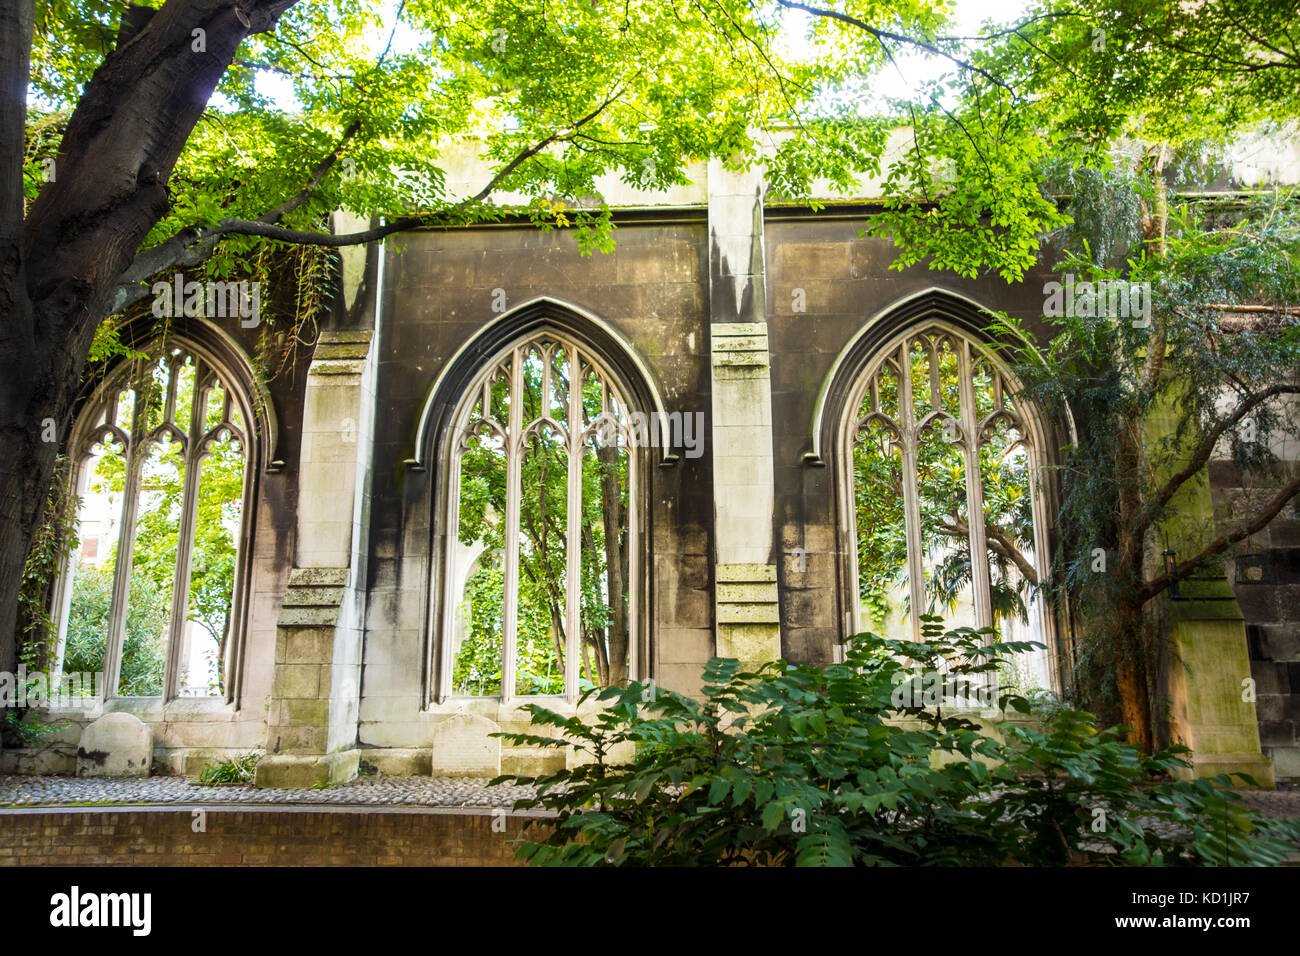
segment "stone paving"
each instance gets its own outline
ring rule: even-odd
[[[1245,790],[1240,792],[1246,807],[1254,810],[1266,817],[1300,817],[1300,787],[1295,784],[1280,784],[1277,790],[1267,791]]]
[[[232,804],[345,805],[512,808],[514,801],[531,795],[531,788],[507,785],[489,787],[486,779],[410,777],[359,777],[347,783],[316,789],[259,789],[251,785],[200,786],[181,776],[156,776],[144,778],[0,775],[0,808],[109,804],[156,805],[160,804],[195,805]]]
[[[255,804],[461,807],[512,808],[514,801],[531,795],[531,788],[508,785],[489,787],[486,779],[443,777],[359,777],[347,783],[319,789],[260,789],[246,785],[200,786],[181,776],[159,776],[136,778],[0,775],[0,808],[100,804]],[[1300,787],[1285,785],[1274,791],[1241,791],[1246,806],[1268,817],[1300,817]]]

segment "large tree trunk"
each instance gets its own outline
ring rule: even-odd
[[[1113,636],[1115,643],[1116,680],[1122,721],[1131,731],[1130,742],[1149,753],[1153,738],[1149,688],[1150,668],[1145,649],[1142,602],[1136,595],[1143,581],[1145,549],[1145,535],[1139,527],[1139,517],[1143,509],[1142,479],[1145,463],[1139,418],[1131,417],[1121,425],[1117,437],[1117,464],[1119,553],[1114,573],[1118,575]]]
[[[33,437],[15,412],[27,405],[32,389],[26,373],[26,356],[34,352],[33,327],[23,251],[23,168],[26,103],[34,13],[34,0],[9,0],[0,10],[0,154],[8,158],[0,167],[0,313],[4,314],[0,329],[0,671],[13,672],[16,660],[15,621],[24,560],[29,547],[34,523],[23,519],[33,492],[27,487],[16,453],[24,451]]]
[[[1144,613],[1145,600],[1140,596],[1147,579],[1148,540],[1153,530],[1143,521],[1149,492],[1145,482],[1150,469],[1145,447],[1144,423],[1161,385],[1166,355],[1164,319],[1158,316],[1141,365],[1139,404],[1121,418],[1117,458],[1118,472],[1120,548],[1118,600],[1116,606],[1116,669],[1122,721],[1130,730],[1130,742],[1145,753],[1151,753],[1157,736],[1152,691],[1164,636],[1160,634],[1147,635],[1150,621]],[[1163,144],[1149,155],[1154,199],[1141,224],[1148,251],[1156,257],[1164,257],[1168,214],[1166,186],[1162,176],[1167,150]]]
[[[0,103],[0,155],[5,156],[0,229],[0,432],[0,670],[15,659],[14,619],[24,560],[42,515],[59,443],[65,439],[86,359],[109,295],[152,227],[168,211],[167,181],[182,149],[240,43],[248,34],[269,29],[294,0],[170,0],[142,26],[130,19],[134,32],[103,59],[69,120],[50,182],[45,185],[23,221],[21,181],[33,0],[7,0],[0,24],[0,69],[4,103]],[[57,441],[42,441],[46,420],[55,422]]]
[[[1154,740],[1150,688],[1152,676],[1143,640],[1144,618],[1141,607],[1123,603],[1117,608],[1116,633],[1117,642],[1116,665],[1122,724],[1130,729],[1129,741],[1145,753],[1151,753]]]

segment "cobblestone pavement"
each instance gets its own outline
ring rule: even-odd
[[[453,807],[512,807],[515,800],[531,795],[531,788],[505,785],[490,788],[486,780],[470,778],[390,777],[359,777],[347,783],[320,789],[259,790],[251,785],[200,786],[181,776],[157,776],[145,778],[80,778],[68,776],[34,776],[0,775],[0,808],[92,804],[220,804],[365,805]],[[1300,817],[1300,787],[1288,784],[1274,791],[1241,791],[1246,806],[1268,817]]]
[[[260,789],[248,785],[200,786],[181,776],[161,776],[134,778],[0,775],[0,808],[97,804],[253,804],[468,807],[512,807],[515,800],[532,795],[530,788],[505,785],[490,788],[485,779],[463,778],[432,778],[360,777],[347,783],[319,789]]]
[[[1267,817],[1300,817],[1300,786],[1284,784],[1274,791],[1240,791],[1246,806]]]

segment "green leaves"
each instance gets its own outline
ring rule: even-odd
[[[796,853],[796,865],[802,867],[849,867],[853,865],[853,857],[852,848],[847,834],[839,827],[833,827],[830,832],[811,835],[799,841]]]
[[[519,857],[540,865],[782,866],[1059,864],[1074,861],[1160,865],[1212,862],[1226,854],[1239,863],[1277,859],[1300,839],[1300,828],[1263,822],[1245,814],[1224,781],[1165,782],[1161,777],[1186,765],[1176,749],[1145,758],[1122,741],[1116,731],[1098,732],[1087,713],[1061,709],[1040,724],[1001,722],[991,728],[963,716],[944,716],[919,706],[901,721],[888,702],[893,685],[911,666],[944,663],[954,675],[981,674],[1004,655],[1024,651],[1023,643],[983,647],[980,633],[967,628],[946,632],[929,620],[926,642],[893,642],[862,634],[853,640],[846,663],[822,668],[775,663],[746,674],[735,660],[710,660],[705,701],[659,690],[651,700],[638,683],[603,689],[590,700],[606,709],[567,717],[532,704],[535,724],[563,729],[563,736],[501,734],[517,744],[559,748],[571,742],[600,754],[632,742],[636,751],[627,764],[590,763],[540,778],[502,778],[536,786],[536,797],[516,802],[516,809],[543,808],[556,813],[552,832],[523,846]]]

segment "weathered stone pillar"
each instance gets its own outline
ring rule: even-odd
[[[1275,785],[1274,769],[1261,750],[1245,620],[1218,558],[1195,578],[1179,582],[1161,597],[1161,609],[1170,632],[1171,654],[1166,677],[1171,720],[1176,738],[1192,750],[1193,774],[1201,776],[1244,772],[1268,789]],[[1162,551],[1166,542],[1174,561],[1182,561],[1202,551],[1216,533],[1208,472],[1204,469],[1184,484],[1170,502],[1170,515],[1156,532]],[[1175,414],[1167,407],[1151,415],[1145,437],[1151,444],[1173,433],[1177,423]]]
[[[323,332],[315,352],[306,387],[300,467],[296,559],[278,623],[272,692],[268,703],[266,756],[258,765],[255,781],[261,787],[307,787],[350,779],[358,768],[357,736],[365,597],[365,554],[369,514],[371,430],[374,411],[374,360],[370,353],[371,332]]]
[[[773,444],[771,430],[771,390],[766,303],[763,231],[763,183],[758,169],[732,174],[716,159],[709,165],[708,216],[710,248],[710,289],[712,396],[712,451],[715,511],[717,653],[754,664],[781,657],[781,649],[774,542]]]
[[[1176,732],[1193,751],[1194,774],[1200,777],[1224,773],[1247,773],[1263,787],[1272,788],[1275,783],[1273,766],[1262,753],[1243,615],[1226,577],[1222,573],[1179,583],[1177,597],[1165,596],[1174,655],[1169,676]]]

